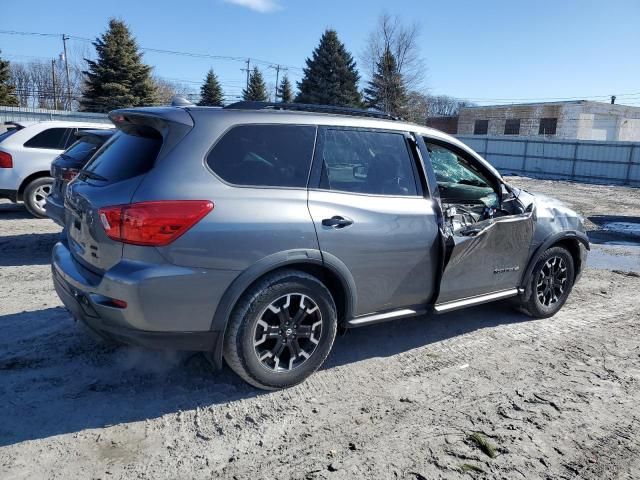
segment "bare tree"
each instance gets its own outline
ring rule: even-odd
[[[425,63],[420,53],[420,48],[418,42],[421,30],[420,24],[416,22],[408,25],[403,22],[400,17],[391,15],[385,12],[379,18],[376,27],[370,34],[365,47],[360,56],[361,61],[370,79],[374,76],[379,61],[388,50],[396,60],[398,73],[402,76],[404,84],[407,90],[421,91],[426,78],[426,68]]]
[[[179,82],[172,81],[158,76],[154,76],[153,81],[156,87],[158,100],[160,104],[170,104],[172,97],[177,95],[183,97],[192,101],[196,101],[199,95],[194,92],[192,88]]]
[[[428,102],[428,117],[441,116],[453,116],[458,115],[460,108],[467,106],[472,106],[476,104],[465,99],[461,99],[445,95],[427,96]]]

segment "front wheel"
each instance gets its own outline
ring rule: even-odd
[[[25,188],[23,197],[26,209],[35,217],[39,218],[43,218],[47,217],[45,207],[47,198],[51,191],[53,182],[53,178],[49,177],[40,177],[30,182]]]
[[[533,269],[530,280],[531,295],[528,299],[521,302],[519,306],[525,313],[538,318],[546,318],[555,315],[565,303],[572,289],[575,278],[574,262],[570,253],[564,247],[552,247],[543,253]]]
[[[268,390],[287,388],[303,381],[323,364],[331,349],[336,335],[337,323],[336,307],[329,291],[317,278],[299,271],[288,270],[269,275],[250,288],[239,301],[230,318],[224,342],[224,358],[232,370],[253,386]]]

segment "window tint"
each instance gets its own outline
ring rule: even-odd
[[[487,120],[475,120],[474,127],[474,135],[486,135],[488,132],[488,125],[489,121]]]
[[[557,118],[541,118],[539,128],[539,135],[555,135],[557,126]]]
[[[62,154],[63,157],[75,160],[79,162],[84,162],[88,161],[93,154],[98,150],[101,144],[94,142],[83,140],[78,140],[69,148]]]
[[[316,127],[308,126],[278,125],[244,125],[234,127],[219,140],[207,157],[207,163],[212,170],[225,181],[236,185],[286,187],[306,187],[314,147]]]
[[[507,119],[505,123],[505,127],[504,132],[505,135],[518,135],[520,132],[520,119]]]
[[[403,134],[397,133],[328,129],[325,135],[322,154],[323,165],[321,176],[321,188],[340,191],[370,194],[416,196],[417,191],[412,164],[413,160],[410,154]]]
[[[63,128],[50,128],[39,133],[27,141],[23,146],[30,148],[55,149],[63,150],[64,148],[65,137],[69,129]]]
[[[495,195],[493,188],[490,183],[481,173],[477,171],[461,156],[449,149],[439,145],[427,142],[429,157],[434,170],[441,198],[445,201],[457,201],[475,203],[490,195]]]
[[[0,134],[0,143],[21,129],[18,128],[12,128]]]
[[[121,131],[110,138],[96,154],[86,166],[85,170],[105,178],[108,183],[114,183],[146,173],[152,168],[162,145],[162,138],[158,135],[151,133],[147,136],[127,134]]]

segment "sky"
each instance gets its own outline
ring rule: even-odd
[[[57,34],[93,39],[104,31],[111,16],[127,21],[140,47],[238,58],[234,60],[169,54],[144,50],[144,60],[153,66],[156,74],[198,89],[208,69],[214,68],[229,100],[240,94],[245,81],[243,58],[257,58],[268,83],[274,84],[276,71],[267,66],[278,64],[287,66],[290,78],[295,81],[301,78],[303,66],[326,28],[333,28],[358,62],[368,36],[382,12],[400,16],[406,23],[417,22],[421,25],[420,50],[426,66],[425,89],[432,94],[445,94],[485,104],[572,99],[608,100],[609,95],[616,94],[620,103],[640,106],[640,0],[487,0],[483,1],[383,0],[186,0],[180,2],[161,0],[103,0],[99,2],[72,0],[31,0],[27,3],[4,0],[0,20],[0,49],[3,57],[16,62],[56,58],[62,50],[60,36],[21,35],[2,33],[6,31]],[[68,42],[71,55],[95,55],[89,41],[73,38]]]

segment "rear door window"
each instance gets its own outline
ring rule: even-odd
[[[412,196],[418,195],[413,166],[414,161],[409,151],[405,137],[402,133],[340,129],[326,129],[322,149],[322,167],[320,185],[323,189],[366,194]]]
[[[207,157],[207,163],[211,170],[228,183],[245,186],[296,187],[306,187],[315,143],[316,127],[312,126],[280,125],[240,125],[232,128],[217,142]]]
[[[162,144],[162,138],[159,134],[151,133],[145,136],[128,134],[120,131],[108,140],[85,167],[86,171],[95,174],[96,179],[101,176],[104,180],[97,180],[103,182],[114,183],[147,173],[153,167]]]
[[[39,133],[24,143],[24,147],[31,148],[50,149],[63,150],[67,136],[70,132],[70,129],[62,128],[50,128]]]

